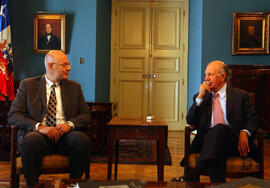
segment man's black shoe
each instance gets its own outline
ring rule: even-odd
[[[172,178],[171,182],[184,182],[184,176],[178,176],[180,177]]]
[[[171,182],[200,182],[200,177],[198,176],[182,175],[184,176],[175,177],[177,178],[172,178]]]

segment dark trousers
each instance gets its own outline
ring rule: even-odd
[[[191,177],[191,181],[199,181],[199,177],[201,169],[209,169],[210,179],[211,182],[225,182],[226,161],[228,157],[234,153],[237,148],[237,142],[236,142],[230,127],[226,125],[219,124],[211,128],[210,127],[205,135],[203,143],[198,162],[195,168],[191,170],[189,176]]]
[[[27,187],[32,187],[39,182],[38,181],[41,171],[42,157],[49,154],[56,153],[63,155],[70,156],[70,167],[71,169],[70,174],[70,178],[77,178],[75,179],[81,178],[89,160],[90,142],[88,137],[85,133],[78,131],[71,131],[61,137],[57,143],[53,143],[48,140],[48,137],[38,132],[31,132],[25,135],[20,146],[20,151],[22,160],[24,176],[27,182]]]

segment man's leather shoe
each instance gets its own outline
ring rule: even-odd
[[[185,175],[174,178],[172,178],[171,182],[200,182],[200,177],[198,176],[191,176],[190,174],[188,175],[185,176]]]
[[[172,178],[171,182],[184,182],[184,176],[178,176],[180,177]]]

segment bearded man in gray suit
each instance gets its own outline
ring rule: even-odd
[[[89,160],[89,151],[90,143],[88,135],[78,130],[88,125],[91,119],[88,107],[84,99],[80,84],[70,80],[68,80],[69,72],[71,69],[67,56],[59,50],[51,50],[46,54],[45,59],[46,74],[41,76],[26,79],[22,81],[19,88],[10,110],[8,120],[10,124],[19,127],[18,138],[18,144],[24,170],[24,174],[28,188],[37,185],[40,174],[43,156],[52,153],[57,153],[69,156],[71,161],[71,167],[70,178],[80,179]],[[56,105],[54,126],[48,126],[48,110],[49,100],[52,90],[54,90],[56,101]]]

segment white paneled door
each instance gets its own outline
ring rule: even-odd
[[[167,122],[170,130],[179,130],[184,128],[187,103],[187,32],[188,27],[187,14],[188,0],[178,1],[169,0],[165,1],[150,1],[112,0],[111,53],[111,100],[114,104],[114,114],[123,119],[133,119],[144,118],[148,115],[161,118]]]

